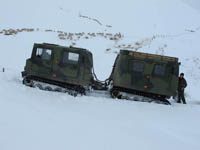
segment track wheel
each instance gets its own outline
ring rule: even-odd
[[[40,89],[40,90],[44,90],[43,86],[41,84],[37,84],[34,86]]]
[[[164,99],[162,100],[163,104],[167,105],[171,105],[171,103],[166,99]]]
[[[46,86],[44,89],[44,90],[49,91],[53,91],[53,90],[50,86]]]
[[[82,87],[81,86],[79,91],[81,95],[86,95],[86,90]]]
[[[118,98],[120,94],[120,91],[116,89],[111,89],[110,92],[110,96],[113,98]]]
[[[160,104],[168,105],[172,105],[171,104],[167,99],[163,98],[162,99],[158,99],[152,102],[154,102]]]
[[[78,86],[74,88],[74,92],[77,93],[81,94],[82,95],[86,95],[86,91],[84,87],[80,86]],[[77,95],[76,94],[76,96],[77,96]]]
[[[55,87],[55,91],[58,92],[62,92],[62,88],[57,87],[56,89]]]
[[[33,87],[33,81],[31,80],[26,77],[24,77],[22,83],[27,86]]]

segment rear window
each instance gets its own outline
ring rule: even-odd
[[[133,62],[133,71],[135,72],[139,72],[140,73],[144,72],[144,63],[138,62]]]
[[[77,64],[79,60],[79,54],[77,53],[68,52],[64,52],[63,59],[63,63],[66,63]]]
[[[154,74],[157,75],[161,75],[161,76],[165,75],[165,66],[163,65],[155,65],[154,70]]]
[[[53,50],[42,48],[37,48],[36,55],[38,57],[44,60],[50,60],[51,59],[52,51]]]

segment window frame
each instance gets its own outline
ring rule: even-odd
[[[64,51],[62,57],[61,61],[63,65],[64,63],[65,65],[68,64],[76,65],[79,64],[80,58],[80,53],[68,51]],[[75,60],[71,60],[69,59],[69,55],[70,53],[75,54],[79,55],[78,56],[78,60],[77,61]],[[64,54],[68,53],[67,54],[67,55]]]
[[[136,73],[144,73],[145,69],[145,63],[141,61],[131,60],[131,65],[132,63],[131,67],[131,71],[132,71]],[[136,69],[135,69],[135,64],[139,65],[138,64],[140,65],[138,70],[138,68]],[[142,70],[141,68],[142,65]]]
[[[38,47],[37,46],[35,54],[37,58],[38,58],[44,61],[50,61],[52,58],[53,54],[53,50],[48,48]],[[50,51],[50,54],[48,59],[46,58],[45,58],[43,54],[44,54],[43,51]],[[41,50],[43,50],[40,52],[42,53],[38,55],[38,51]],[[47,53],[48,55],[48,52]]]
[[[165,76],[166,74],[166,66],[163,64],[154,64],[153,74],[156,76]],[[163,70],[160,71],[161,68],[156,68],[158,67],[162,67]],[[163,73],[160,73],[161,72]]]

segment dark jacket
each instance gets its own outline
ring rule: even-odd
[[[184,92],[184,90],[187,86],[187,82],[186,82],[185,78],[180,78],[179,76],[178,89],[179,92]]]

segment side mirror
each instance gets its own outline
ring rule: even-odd
[[[178,63],[180,67],[181,63],[181,62]]]

